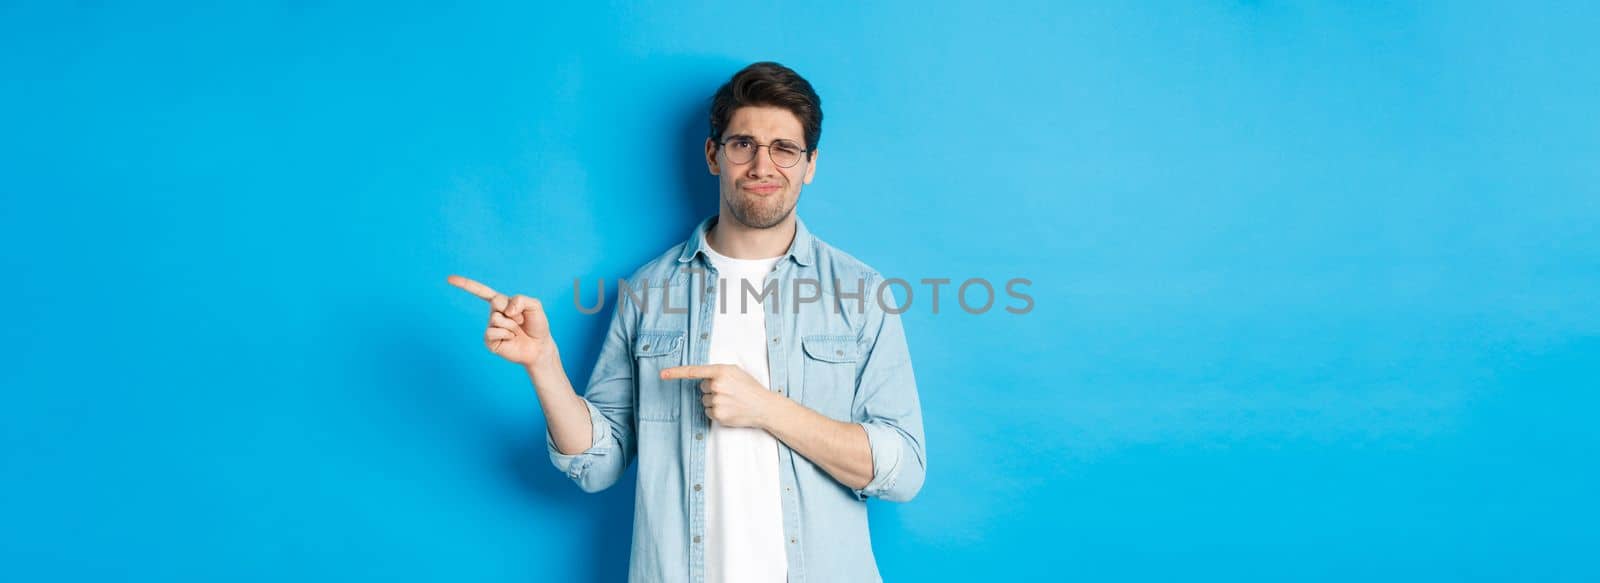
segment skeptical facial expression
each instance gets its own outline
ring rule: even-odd
[[[767,106],[746,106],[734,110],[719,145],[716,140],[708,138],[705,147],[708,167],[711,173],[718,176],[721,202],[739,222],[751,228],[764,229],[778,225],[793,212],[803,185],[811,182],[816,166],[816,152],[796,152],[805,147],[803,126],[798,118],[787,109]],[[779,163],[793,160],[793,166],[785,167]]]

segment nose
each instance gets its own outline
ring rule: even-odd
[[[776,171],[777,167],[772,161],[769,146],[757,146],[756,150],[748,170],[748,176],[753,177],[770,176]]]

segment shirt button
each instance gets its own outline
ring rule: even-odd
[[[771,340],[775,343],[777,343],[780,341],[780,337],[775,337]]]
[[[695,435],[695,439],[698,440],[702,440],[703,438],[703,433],[698,433],[698,431]]]
[[[702,490],[702,485],[700,484],[694,484],[693,489],[698,492]]]
[[[709,338],[709,333],[702,333],[698,336],[701,340],[705,340]]]
[[[790,542],[793,544],[797,544],[797,539],[792,537]]]
[[[641,347],[642,350],[648,350],[650,349],[650,345],[648,344],[643,344]]]
[[[696,543],[700,543],[701,541],[701,536],[696,534],[693,538],[693,542]]]

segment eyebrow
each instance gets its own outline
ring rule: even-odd
[[[753,135],[745,134],[732,134],[725,137],[723,141],[729,141],[737,139],[748,139],[752,141],[758,141]],[[790,142],[796,145],[803,143],[799,140],[783,137],[775,138],[774,142],[779,141],[783,141]]]

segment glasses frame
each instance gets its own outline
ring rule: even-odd
[[[772,143],[764,144],[758,142],[751,138],[737,136],[713,142],[718,144],[719,149],[725,149],[726,144],[730,141],[737,139],[747,139],[754,144],[757,150],[763,147],[767,147],[769,160],[776,166],[783,168],[791,168],[797,166],[802,158],[809,158],[809,154],[815,149],[813,148],[799,150],[801,157],[797,158],[794,163],[787,165],[779,163],[773,156]],[[733,162],[730,155],[729,162],[737,164],[742,164],[754,162],[756,154],[752,152],[751,159],[744,162]]]

